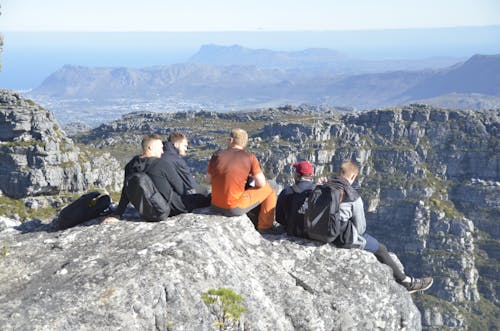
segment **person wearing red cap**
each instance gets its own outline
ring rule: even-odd
[[[284,189],[279,194],[276,207],[276,221],[282,225],[285,228],[288,235],[299,236],[303,236],[304,214],[299,213],[299,210],[307,197],[314,187],[313,178],[314,170],[312,165],[306,161],[302,161],[292,164],[295,171],[294,178],[295,184]]]

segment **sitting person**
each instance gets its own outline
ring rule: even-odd
[[[157,189],[166,200],[170,200],[170,214],[165,216],[172,216],[193,210],[186,206],[185,200],[183,196],[184,190],[184,186],[182,181],[175,170],[172,163],[168,163],[162,159],[163,149],[162,137],[155,134],[144,136],[142,143],[142,154],[134,157],[129,161],[125,167],[125,177],[121,195],[118,207],[113,213],[116,217],[112,216],[105,219],[104,223],[118,220],[124,213],[129,202],[125,189],[127,180],[131,174],[138,172],[145,172],[150,178]]]
[[[197,184],[187,164],[183,158],[186,154],[188,146],[187,136],[182,133],[174,131],[169,136],[168,141],[164,142],[164,152],[161,158],[171,165],[168,169],[173,169],[177,172],[177,176],[181,179],[184,187],[183,194],[185,203],[189,210],[206,207],[210,206],[211,198],[206,187]]]
[[[190,194],[200,193],[201,194],[208,195],[208,190],[203,186],[197,184],[186,162],[183,158],[186,155],[188,147],[188,140],[186,135],[180,132],[175,131],[169,134],[168,141],[164,142],[164,151],[162,158],[169,162],[173,163],[177,172],[182,180],[185,188],[185,193]]]
[[[266,180],[259,163],[255,155],[244,150],[248,141],[248,133],[242,129],[232,129],[229,136],[227,149],[218,152],[213,155],[209,163],[207,171],[206,179],[212,186],[212,206],[215,211],[219,212],[226,216],[240,216],[250,211],[260,205],[260,209],[258,215],[258,221],[256,225],[257,230],[267,230],[271,229],[273,225],[276,202],[276,194],[274,190]],[[254,187],[244,188],[250,175],[254,183]]]
[[[373,253],[379,261],[391,267],[395,280],[406,288],[411,293],[418,291],[423,291],[431,287],[433,283],[433,278],[429,277],[420,278],[415,278],[405,275],[388,253],[386,246],[365,232],[366,228],[366,221],[362,199],[356,190],[351,186],[359,173],[359,168],[357,164],[352,161],[344,161],[338,175],[328,182],[329,185],[343,191],[342,198],[339,208],[340,215],[342,223],[346,225],[342,230],[341,235],[332,244],[342,248],[359,248]]]
[[[300,208],[303,204],[306,198],[315,186],[313,182],[313,167],[308,161],[301,161],[293,164],[295,171],[294,179],[295,181],[294,185],[284,188],[280,193],[277,200],[276,211],[276,221],[282,225],[285,228],[288,235],[299,236],[299,237],[304,236],[304,215],[298,212]]]

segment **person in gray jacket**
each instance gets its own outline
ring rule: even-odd
[[[433,282],[433,277],[416,278],[405,275],[388,253],[386,246],[364,231],[366,231],[366,222],[363,202],[361,197],[352,185],[359,173],[359,168],[357,164],[352,161],[344,161],[338,174],[334,177],[330,184],[341,191],[341,202],[339,208],[339,213],[341,220],[342,227],[341,235],[333,242],[337,247],[346,248],[359,248],[373,253],[379,261],[391,267],[395,280],[406,288],[411,293],[418,291],[423,291],[431,287]]]

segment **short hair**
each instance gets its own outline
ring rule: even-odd
[[[162,140],[162,138],[160,135],[156,134],[150,134],[144,136],[141,143],[142,149],[142,150],[144,153],[146,152],[148,147],[151,143],[152,141],[157,140]]]
[[[174,144],[183,140],[187,140],[187,136],[184,134],[180,132],[176,131],[172,132],[171,132],[167,140],[173,144]]]
[[[347,160],[342,163],[340,168],[339,175],[344,176],[358,175],[359,173],[359,168],[358,164],[354,161],[350,160]]]
[[[234,143],[244,148],[247,145],[248,141],[248,135],[246,131],[240,128],[234,128],[231,130],[230,137],[233,139]]]

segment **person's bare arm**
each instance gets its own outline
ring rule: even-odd
[[[266,180],[264,174],[261,172],[257,174],[253,176],[253,177],[255,181],[255,187],[260,188],[258,187],[262,187],[266,184]]]
[[[212,177],[211,175],[207,173],[205,177],[205,181],[207,184],[211,184],[212,182]]]
[[[102,224],[106,224],[114,222],[116,222],[121,221],[118,218],[110,216],[111,217],[106,217],[102,222]]]
[[[317,184],[320,185],[324,184],[328,182],[328,178],[326,177],[320,177],[319,179],[318,177]]]

